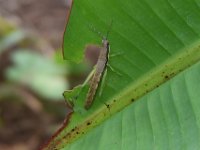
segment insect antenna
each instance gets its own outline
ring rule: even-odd
[[[107,39],[112,27],[113,21],[112,19],[111,22],[109,26],[108,30],[106,34],[106,36],[101,33],[102,32],[97,31],[95,27],[94,26],[90,24],[91,25],[88,25],[90,30],[95,33],[98,34],[99,37],[101,37],[101,39]]]
[[[112,24],[113,24],[113,20],[111,20],[111,22],[109,26],[108,31],[107,31],[105,39],[108,39],[108,36],[111,30]]]
[[[102,38],[103,40],[103,36],[104,37],[102,33],[96,30],[96,28],[92,25],[90,23],[89,28],[90,30],[95,33],[99,35],[98,36]]]

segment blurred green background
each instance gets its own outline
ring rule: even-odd
[[[76,85],[82,83],[94,63],[93,56],[98,54],[95,52],[89,52],[88,55],[90,61],[80,64],[73,64],[63,60],[61,46],[62,48],[62,38],[65,27],[66,17],[69,11],[70,0],[41,0],[43,1],[35,0],[0,0],[0,149],[7,150],[35,150],[51,136],[61,125],[70,108],[66,107],[62,94],[65,90],[70,89]]]

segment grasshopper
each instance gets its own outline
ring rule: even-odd
[[[84,109],[89,109],[93,101],[95,95],[97,91],[97,89],[99,85],[99,83],[102,77],[103,76],[106,69],[106,67],[108,64],[109,55],[110,49],[110,45],[108,40],[107,39],[109,33],[112,25],[113,19],[110,24],[109,29],[107,32],[106,36],[101,36],[103,35],[99,32],[97,32],[102,38],[102,46],[100,50],[100,52],[96,66],[96,68],[91,80],[89,90],[87,94],[87,95],[84,107],[86,108]],[[95,32],[96,32],[95,28],[94,31]]]
[[[90,85],[89,92],[88,90],[87,97],[85,103],[85,109],[88,109],[91,105],[93,101],[95,95],[101,79],[107,64],[108,60],[109,53],[110,49],[109,40],[108,42],[107,38],[103,38],[102,43],[102,48],[101,46],[100,52],[96,66],[96,69],[91,80]]]

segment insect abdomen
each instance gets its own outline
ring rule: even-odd
[[[86,109],[88,109],[92,103],[98,87],[101,76],[101,74],[94,74],[93,78],[92,79],[91,83],[87,96],[85,106]]]

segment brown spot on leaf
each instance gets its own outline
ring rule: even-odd
[[[91,123],[92,122],[87,122],[88,127]]]
[[[170,77],[167,75],[166,74],[165,79],[168,79]]]

